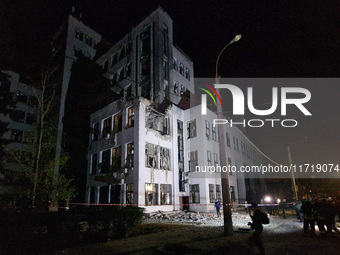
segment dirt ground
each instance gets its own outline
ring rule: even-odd
[[[223,220],[218,218],[208,224],[196,223],[171,223],[160,220],[156,221],[164,224],[176,224],[176,228],[161,232],[143,235],[135,236],[119,240],[113,240],[106,243],[92,244],[81,247],[52,252],[53,255],[60,254],[167,254],[226,254],[230,255],[255,254],[259,252],[257,248],[250,245],[248,241],[253,232],[242,232],[237,230],[240,228],[248,228],[246,224],[250,219],[248,215],[240,213],[234,213],[233,217],[234,235],[226,237],[223,234]],[[298,222],[294,215],[289,215],[287,219],[283,219],[278,216],[270,216],[270,224],[264,226],[264,231],[262,235],[265,251],[267,255],[284,255],[297,254],[301,255],[340,254],[340,233],[335,233],[324,236],[320,236],[317,230],[316,237],[306,236],[302,235],[302,223]],[[154,224],[155,221],[148,221],[142,224]]]

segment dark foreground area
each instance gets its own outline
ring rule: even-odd
[[[40,229],[35,228],[29,232],[30,223],[25,226],[14,225],[9,236],[2,236],[2,243],[1,254],[48,254],[52,255],[67,254],[175,254],[236,254],[240,255],[247,254],[258,254],[259,250],[248,240],[253,235],[253,231],[239,231],[239,227],[243,229],[249,228],[246,223],[250,220],[249,215],[239,212],[233,212],[234,235],[226,237],[223,234],[223,219],[212,215],[200,215],[201,220],[196,220],[184,222],[173,222],[167,217],[155,219],[144,219],[143,223],[130,229],[128,237],[117,239],[113,239],[123,230],[123,226],[112,226],[113,221],[98,221],[92,222],[82,214],[70,218],[69,224],[76,226],[73,221],[81,219],[83,223],[88,225],[73,232],[65,232],[64,214],[56,214],[48,218],[51,222],[47,225],[42,224]],[[317,231],[316,236],[303,236],[302,225],[292,212],[286,220],[278,216],[270,216],[270,224],[264,226],[264,230],[261,235],[266,254],[284,255],[291,254],[297,254],[301,255],[308,254],[339,254],[340,248],[340,233],[333,233],[323,236]],[[111,230],[99,225],[101,224],[111,224]],[[54,228],[50,235],[43,234],[49,231],[49,228]],[[47,217],[41,217],[40,221],[45,221]],[[112,229],[117,229],[116,233],[111,233]],[[7,223],[7,227],[15,222]],[[16,239],[13,234],[17,233]]]

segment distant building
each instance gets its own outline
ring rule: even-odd
[[[15,204],[17,200],[21,198],[27,191],[20,182],[20,178],[19,174],[32,171],[28,166],[18,163],[18,159],[23,158],[28,158],[32,157],[32,153],[26,141],[31,126],[36,120],[36,109],[29,104],[30,98],[41,92],[35,88],[35,90],[30,86],[21,82],[19,74],[11,71],[5,71],[9,75],[10,91],[14,97],[16,104],[11,116],[7,115],[6,116],[2,115],[0,117],[2,121],[8,123],[8,131],[4,134],[3,138],[9,141],[6,147],[7,152],[10,156],[3,166],[7,170],[7,174],[0,174],[0,194],[6,197],[11,202]]]
[[[74,16],[69,15],[67,21],[63,23],[53,36],[53,43],[54,51],[59,55],[62,68],[62,76],[60,80],[61,85],[60,92],[59,120],[58,121],[58,132],[56,146],[55,167],[55,172],[59,172],[59,160],[61,151],[63,128],[63,120],[65,109],[65,103],[71,75],[71,70],[74,60],[75,62],[80,55],[84,55],[92,60],[95,58],[97,51],[94,47],[102,40],[102,36],[84,24]]]
[[[164,10],[158,8],[133,29],[128,34],[96,61],[105,71],[105,75],[111,82],[111,89],[120,95],[120,99],[113,102],[92,114],[90,122],[91,128],[88,158],[86,202],[98,204],[134,204],[145,208],[149,211],[187,209],[206,212],[214,210],[214,200],[222,198],[221,174],[197,173],[196,169],[200,166],[218,166],[220,162],[219,142],[226,143],[228,163],[238,168],[244,165],[260,164],[262,159],[257,150],[238,128],[225,127],[226,141],[219,141],[217,128],[212,125],[216,114],[210,111],[208,115],[202,117],[200,106],[190,106],[190,98],[194,93],[194,72],[193,63],[173,42],[173,31],[172,20]],[[236,206],[249,198],[259,201],[264,188],[264,182],[255,176],[251,176],[238,173],[230,173],[229,178],[231,199]]]

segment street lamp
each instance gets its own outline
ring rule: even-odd
[[[216,67],[215,78],[216,78],[220,77],[218,75],[218,68],[219,60],[221,55],[227,47],[235,42],[239,41],[242,37],[242,36],[243,35],[239,34],[235,36],[234,39],[231,40],[220,52],[217,58],[216,63]]]
[[[223,204],[224,226],[224,235],[232,235],[233,233],[232,217],[231,208],[231,201],[229,191],[229,184],[228,173],[221,171],[221,180],[222,190]],[[218,124],[218,134],[220,142],[219,141],[220,160],[221,166],[227,166],[226,150],[225,141],[224,130],[222,126]],[[216,61],[216,65],[215,84],[219,84],[218,66],[219,60],[221,55],[228,46],[240,40],[242,36],[239,33],[235,38],[230,41],[220,52],[218,56]],[[223,119],[222,106],[219,102],[217,105],[217,115],[219,119]],[[219,90],[217,87],[217,92],[219,95]]]

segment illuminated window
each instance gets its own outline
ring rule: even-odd
[[[129,109],[128,107],[128,114],[127,123],[128,127],[133,127],[134,125],[134,107],[130,107]]]
[[[146,183],[145,186],[145,205],[158,205],[158,184]]]
[[[190,203],[200,203],[200,197],[199,188],[199,184],[194,184],[196,185],[190,185]]]
[[[160,184],[160,191],[161,201],[161,205],[171,205],[172,203],[172,191],[171,184]]]

